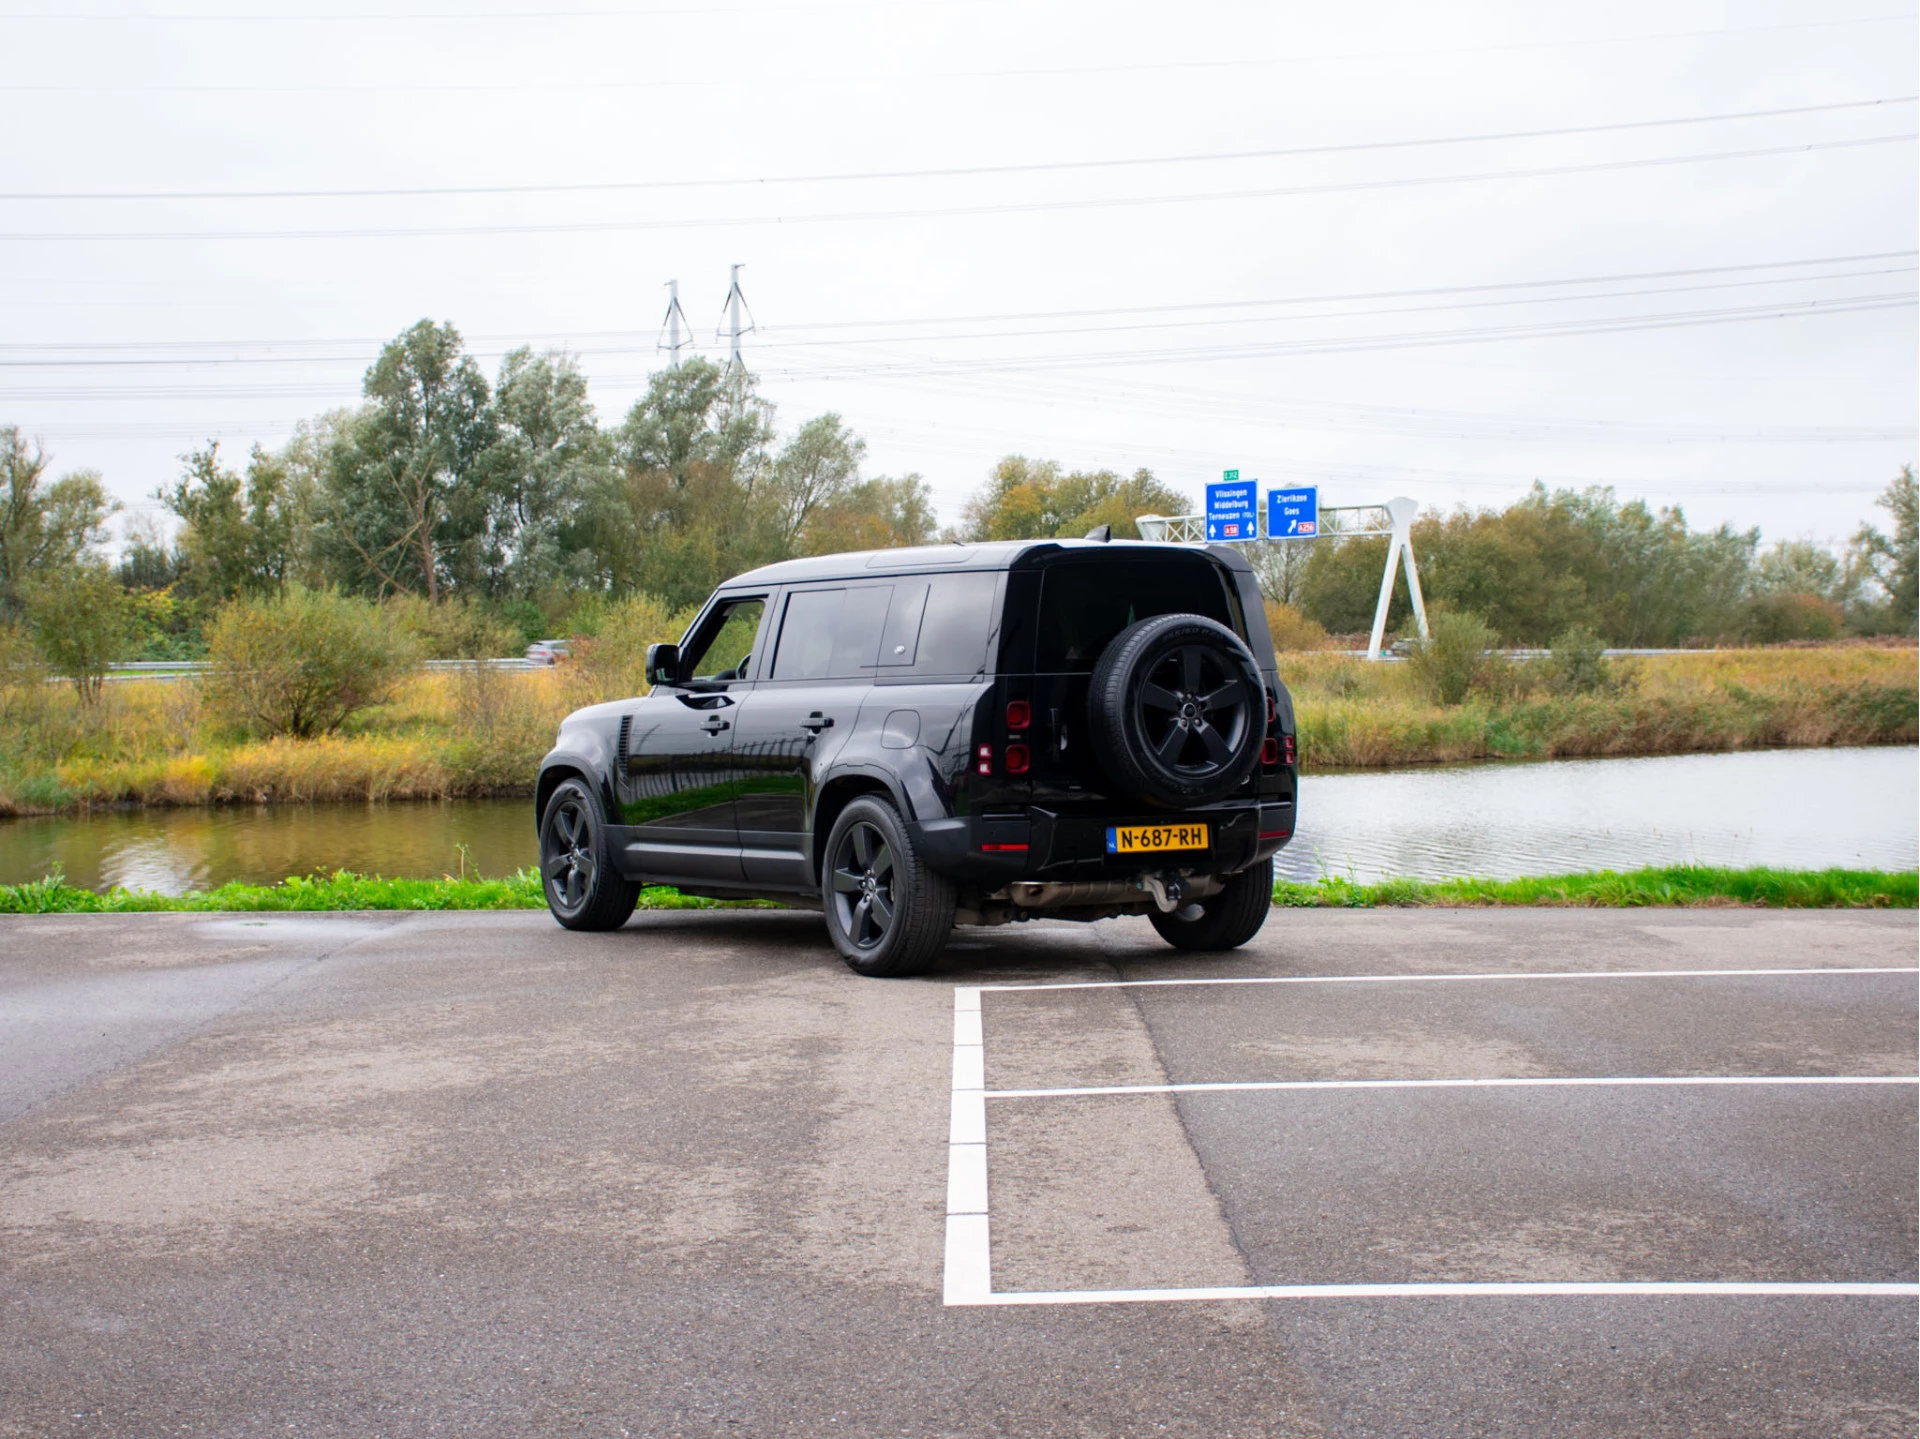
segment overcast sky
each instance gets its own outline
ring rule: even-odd
[[[92,466],[135,508],[197,441],[280,444],[298,419],[353,400],[379,343],[421,317],[454,322],[490,373],[512,345],[561,346],[579,355],[603,421],[616,422],[645,384],[672,278],[708,355],[735,261],[757,324],[745,350],[785,428],[832,408],[869,440],[869,473],[922,473],[950,521],[998,456],[1015,451],[1080,467],[1147,468],[1194,496],[1228,466],[1273,484],[1321,483],[1324,505],[1410,495],[1429,507],[1505,504],[1531,484],[1597,485],[1780,536],[1843,541],[1916,446],[1916,19],[1889,0],[1467,4],[900,0],[889,4],[671,0],[297,0],[241,7],[232,0],[0,0],[0,420],[44,438],[61,471]]]

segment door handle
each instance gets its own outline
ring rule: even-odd
[[[703,728],[710,736],[730,729],[730,721],[724,719],[717,715],[710,715],[704,723]]]
[[[816,736],[825,729],[833,726],[835,720],[816,710],[806,719],[801,722],[801,727],[808,730]]]

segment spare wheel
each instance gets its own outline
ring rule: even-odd
[[[1215,621],[1195,614],[1169,614],[1141,620],[1117,634],[1094,665],[1089,692],[1089,727],[1095,754],[1109,778],[1123,794],[1168,808],[1215,802],[1232,794],[1256,765],[1264,735],[1264,685],[1252,653],[1232,631]]]

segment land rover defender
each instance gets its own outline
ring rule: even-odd
[[[1229,950],[1257,933],[1270,907],[1273,856],[1295,831],[1297,770],[1292,700],[1279,678],[1256,581],[1237,549],[1087,539],[909,548],[791,560],[743,574],[718,588],[680,642],[649,649],[646,696],[592,706],[568,716],[540,770],[535,802],[544,890],[555,919],[571,929],[614,929],[627,921],[645,884],[716,898],[764,897],[821,908],[834,946],[856,972],[881,977],[925,971],[955,926],[1144,914],[1167,941],[1187,950]]]

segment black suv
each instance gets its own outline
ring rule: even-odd
[[[649,649],[647,697],[591,706],[567,717],[537,779],[536,810],[545,893],[554,916],[569,929],[616,929],[629,918],[641,884],[669,884],[694,895],[820,904],[836,949],[863,975],[902,975],[929,968],[954,925],[1144,914],[1171,944],[1196,951],[1234,948],[1257,932],[1270,905],[1273,855],[1295,830],[1296,769],[1291,698],[1279,679],[1255,578],[1238,550],[1090,540],[958,545],[835,555],[773,564],[723,584],[679,643]]]

